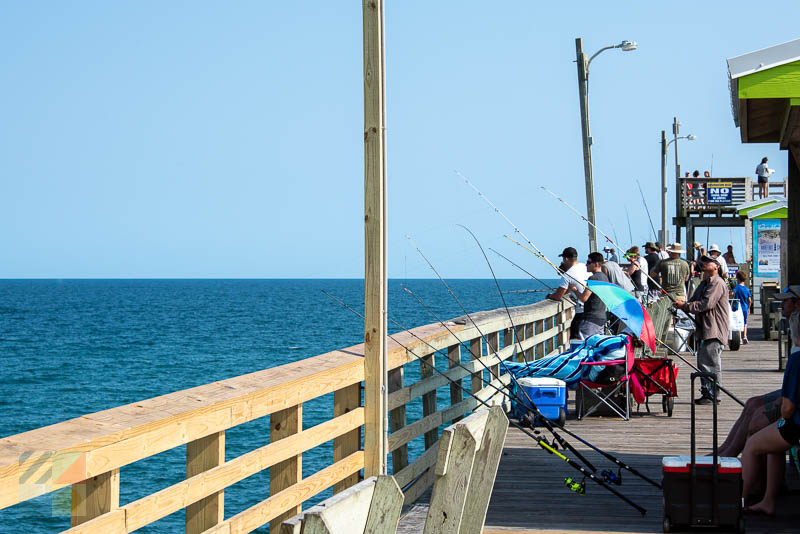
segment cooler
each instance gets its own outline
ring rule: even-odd
[[[527,377],[516,380],[527,395],[521,393],[519,397],[524,404],[529,407],[528,396],[530,398],[542,414],[551,421],[556,421],[563,426],[566,419],[567,403],[567,394],[566,383],[559,379],[544,377],[539,378]],[[517,413],[523,413],[526,409],[524,406],[518,406]]]

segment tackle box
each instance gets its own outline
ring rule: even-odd
[[[545,417],[552,421],[556,421],[563,425],[566,419],[567,403],[567,392],[566,383],[559,379],[544,377],[539,378],[525,377],[517,380],[519,387],[525,391],[527,395],[521,393],[519,397],[525,406],[518,406],[516,413],[524,415],[525,407],[529,404],[528,397]]]
[[[713,455],[696,457],[695,412],[694,395],[696,378],[704,377],[713,379],[714,391],[718,393],[715,373],[697,373],[691,374],[691,456],[678,456],[666,457],[662,459],[664,509],[663,532],[690,527],[724,527],[744,534],[745,526],[742,511],[742,468],[738,458],[719,457],[717,453],[717,403],[711,403],[713,414]]]

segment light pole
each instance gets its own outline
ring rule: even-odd
[[[592,169],[592,160],[591,149],[592,139],[590,135],[588,109],[588,92],[589,68],[592,60],[605,50],[619,48],[626,52],[636,50],[638,46],[636,42],[626,40],[616,45],[605,46],[596,52],[587,60],[583,51],[581,38],[576,38],[576,48],[581,118],[586,195],[589,237],[589,252],[597,251],[597,241],[595,225],[595,214]]]
[[[680,172],[677,160],[677,139],[686,139],[692,141],[697,137],[691,134],[686,136],[680,137],[676,135],[674,139],[667,141],[666,136],[666,132],[662,129],[661,136],[661,171],[662,193],[662,200],[661,204],[662,212],[661,236],[660,237],[661,242],[665,247],[667,243],[667,180],[666,176],[667,172],[667,156],[669,144],[675,142],[676,162],[676,184],[678,183],[679,173]],[[678,123],[676,118],[673,130],[677,130]],[[676,195],[679,193],[676,190]]]

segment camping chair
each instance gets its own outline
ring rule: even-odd
[[[666,339],[666,334],[669,329],[671,318],[672,301],[667,296],[663,296],[656,301],[651,303],[646,307],[647,311],[651,318],[654,326],[656,339]]]
[[[635,360],[635,355],[633,343],[628,343],[625,352],[625,359],[608,360],[604,361],[584,362],[580,364],[584,369],[586,375],[597,374],[596,381],[582,379],[578,382],[576,400],[576,414],[578,420],[593,413],[604,405],[627,422],[630,418],[630,405],[631,379],[635,379],[631,373]],[[584,395],[589,395],[589,398],[594,399],[598,402],[584,413]],[[624,393],[624,408],[614,402],[614,397]],[[611,380],[603,379],[603,374],[611,374],[615,371],[619,371],[618,375]],[[591,368],[603,367],[600,373],[590,373]]]

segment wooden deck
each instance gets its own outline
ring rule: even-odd
[[[516,429],[510,427],[501,461],[486,522],[485,534],[516,532],[662,532],[662,491],[624,470],[621,492],[648,510],[644,518],[634,509],[598,485],[587,480],[587,495],[577,495],[564,487],[564,478],[568,476],[580,478],[580,474],[561,460],[537,447],[532,440]],[[567,427],[598,447],[616,455],[654,480],[661,481],[661,456],[689,455],[690,405],[689,376],[693,369],[676,359],[679,366],[678,391],[673,418],[661,413],[660,395],[651,397],[652,415],[633,415],[630,421],[607,417],[590,417],[581,421],[568,419]],[[723,385],[741,400],[779,388],[783,374],[777,371],[777,343],[760,341],[759,316],[751,315],[751,344],[743,345],[738,352],[724,351],[723,356]],[[798,532],[800,528],[800,495],[783,496],[776,518],[747,517],[747,532]],[[720,444],[741,412],[740,405],[725,396],[718,408]],[[711,406],[699,406],[698,411],[698,455],[711,450]],[[601,470],[614,467],[608,460],[574,440],[569,440]],[[413,510],[410,516],[421,515],[423,510]]]

